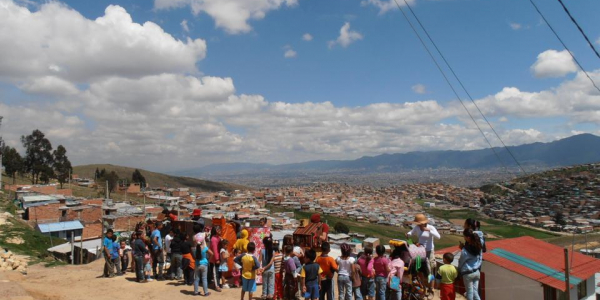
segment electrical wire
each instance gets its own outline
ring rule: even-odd
[[[600,57],[600,53],[598,52],[593,44],[583,30],[578,23],[571,14],[565,5],[562,0],[558,0],[561,5],[571,20],[576,26],[594,52],[599,59]]]
[[[535,9],[557,38],[570,55],[579,67],[585,74],[595,88],[600,92],[600,89],[589,75],[582,66],[569,49],[554,29],[550,24],[542,13],[534,2],[533,0],[529,0],[532,5],[533,5]]]
[[[413,16],[417,21],[421,28],[425,33],[428,38],[433,45],[437,52],[450,70],[454,77],[458,82],[467,95],[470,100],[476,108],[482,117],[506,150],[522,172],[523,174],[528,175],[528,174],[524,169],[511,150],[507,146],[494,128],[491,123],[484,114],[476,103],[473,98],[464,85],[437,45],[432,38],[429,33],[411,7],[407,1],[408,0],[403,0]]]
[[[396,0],[394,0],[396,4],[409,24],[412,29],[415,33],[423,46],[444,78],[446,82],[449,86],[465,110],[493,152],[494,154],[502,165],[504,169],[507,173],[511,174],[491,143],[479,125],[466,106],[456,90],[435,58],[418,32],[404,11]]]

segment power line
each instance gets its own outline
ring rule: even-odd
[[[494,154],[502,165],[505,171],[510,174],[506,166],[492,145],[489,140],[468,109],[461,98],[458,94],[454,87],[451,83],[443,70],[433,55],[408,17],[400,6],[397,0],[394,0],[396,4],[409,24],[412,29],[415,33],[423,46],[444,78],[446,82],[449,86],[465,110],[487,143],[490,147]]]
[[[413,16],[417,21],[422,29],[425,33],[430,41],[433,45],[438,53],[441,57],[453,75],[467,95],[470,100],[476,108],[487,124],[501,143],[505,149],[509,154],[518,166],[522,172],[526,175],[528,174],[524,169],[511,150],[507,146],[499,135],[494,128],[491,123],[483,113],[479,107],[476,103],[473,98],[457,75],[441,51],[417,16],[414,12],[412,8],[406,0],[403,0]]]
[[[576,26],[587,42],[594,52],[599,59],[600,57],[600,55],[593,44],[583,30],[578,23],[571,14],[567,8],[564,4],[562,0],[558,0],[561,5],[571,20]]]
[[[600,88],[596,85],[594,81],[585,70],[566,45],[554,29],[550,24],[542,13],[537,6],[533,1],[534,0],[529,0],[532,5],[533,5],[535,9],[545,22],[557,38],[573,59],[579,67],[585,74],[595,88],[600,92]]]

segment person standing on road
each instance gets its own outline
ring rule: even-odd
[[[135,233],[135,239],[133,245],[133,259],[135,262],[135,266],[136,278],[137,282],[146,282],[143,271],[144,265],[144,257],[147,252],[146,247],[142,239],[143,234],[142,230]]]
[[[151,234],[152,254],[152,271],[155,278],[160,281],[164,279],[163,274],[164,256],[162,243],[162,239],[160,230],[161,230],[163,226],[162,222],[156,222],[155,227]],[[158,273],[157,270],[157,264],[158,266]]]
[[[466,292],[466,296],[467,300],[479,300],[480,298],[478,292],[480,276],[480,271],[482,263],[482,247],[480,237],[470,229],[466,229],[462,232],[466,243],[460,243],[459,246],[461,253],[459,260],[458,267],[459,272],[463,279]]]
[[[110,278],[115,277],[113,260],[111,258],[111,254],[113,246],[113,242],[112,238],[114,233],[112,229],[108,229],[106,232],[103,242],[103,254],[105,261],[104,267],[103,276],[106,277]]]
[[[426,253],[428,264],[429,274],[435,274],[436,265],[435,264],[434,249],[435,251],[434,243],[434,239],[440,239],[441,237],[437,230],[434,226],[428,224],[429,222],[428,218],[423,214],[420,213],[415,215],[414,222],[416,225],[412,230],[406,233],[407,238],[410,238],[412,236],[417,236],[419,244],[425,246]],[[434,281],[432,280],[429,284],[429,292],[433,292],[433,285]]]

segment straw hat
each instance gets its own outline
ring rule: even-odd
[[[413,223],[420,225],[424,225],[428,223],[428,219],[424,214],[418,213],[420,214],[416,214],[414,219]]]

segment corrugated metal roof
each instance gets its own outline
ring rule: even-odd
[[[55,232],[61,231],[72,230],[83,229],[84,227],[81,223],[80,221],[69,221],[67,222],[62,222],[43,224],[38,224],[37,226],[42,233]]]
[[[22,199],[23,202],[32,202],[49,201],[53,201],[58,200],[58,198],[53,196],[45,195],[35,195],[33,196],[23,196]]]

